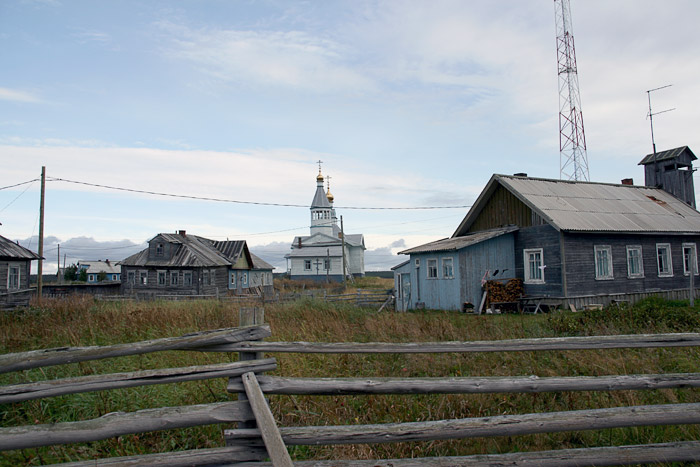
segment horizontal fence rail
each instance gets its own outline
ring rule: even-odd
[[[10,354],[0,355],[0,373],[4,373],[42,367],[124,356],[136,355],[169,350],[196,350],[210,346],[250,340],[260,339],[271,336],[269,326],[263,325],[200,332],[178,337],[157,339],[148,341],[97,347],[67,347]]]
[[[674,334],[652,334],[547,338],[518,339],[493,341],[464,341],[408,343],[383,343],[379,342],[357,343],[350,342],[330,343],[290,342],[242,342],[234,344],[213,345],[197,350],[224,352],[243,351],[256,352],[305,353],[452,353],[487,352],[539,351],[546,350],[584,350],[630,348],[689,347],[700,347],[700,333],[678,333]]]
[[[569,391],[590,391],[641,390],[700,387],[700,373],[686,374],[620,375],[585,377],[541,377],[533,376],[511,377],[458,377],[436,378],[290,378],[259,375],[258,381],[263,392],[267,394],[292,395],[353,395],[376,394],[468,394],[491,393],[531,393]],[[231,379],[228,386],[228,392],[239,392],[244,388],[238,379]]]
[[[0,404],[50,397],[96,391],[108,390],[150,385],[175,383],[189,381],[238,376],[248,372],[256,372],[272,371],[278,368],[274,359],[264,359],[230,363],[178,368],[173,368],[89,376],[19,384],[0,386]]]
[[[526,414],[419,422],[396,423],[375,425],[312,426],[300,427],[281,427],[280,432],[285,443],[289,445],[312,445],[380,443],[426,441],[480,437],[508,436],[627,427],[694,424],[700,423],[700,403],[623,407],[573,411]],[[227,442],[236,443],[242,440],[260,438],[259,429],[224,430]]]

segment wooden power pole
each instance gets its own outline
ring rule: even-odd
[[[44,235],[44,220],[45,198],[45,166],[42,166],[41,177],[40,211],[39,228],[39,248],[38,255],[39,255],[38,264],[37,295],[38,304],[41,305],[43,281],[43,257]]]

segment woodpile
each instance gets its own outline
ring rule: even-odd
[[[508,302],[516,302],[524,295],[523,282],[521,279],[511,279],[506,282],[494,280],[488,280],[485,285],[489,303]]]

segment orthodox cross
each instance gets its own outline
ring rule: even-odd
[[[317,162],[319,166],[319,173],[321,173],[321,165],[323,161],[319,159]]]

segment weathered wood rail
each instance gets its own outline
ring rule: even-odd
[[[662,390],[700,387],[700,373],[641,374],[635,375],[530,377],[355,378],[294,378],[262,374],[278,368],[274,359],[264,357],[263,352],[324,353],[435,353],[561,351],[594,349],[700,347],[700,333],[626,335],[492,341],[410,343],[345,343],[261,342],[271,334],[260,309],[245,309],[240,322],[247,326],[129,344],[95,347],[53,349],[0,356],[0,373],[99,359],[166,351],[239,352],[238,362],[169,369],[156,369],[0,386],[0,404],[19,403],[34,399],[94,391],[224,377],[228,379],[227,392],[239,395],[238,400],[178,407],[153,408],[129,413],[112,413],[92,420],[14,427],[0,427],[0,451],[99,440],[122,435],[211,424],[238,423],[238,428],[224,430],[227,447],[91,460],[63,465],[197,465],[220,464],[243,466],[419,466],[526,465],[549,466],[619,465],[659,462],[700,462],[700,440],[690,440],[642,445],[595,447],[519,453],[407,459],[309,461],[293,462],[285,446],[412,442],[481,437],[514,436],[572,431],[666,425],[700,424],[700,403],[646,405],[456,419],[367,425],[278,427],[264,394],[301,395],[441,394],[528,393],[576,391]]]

